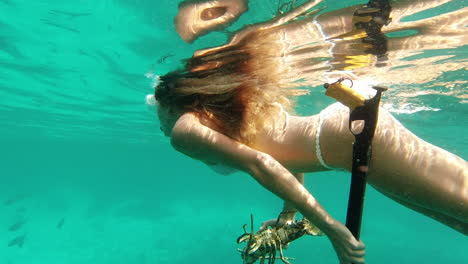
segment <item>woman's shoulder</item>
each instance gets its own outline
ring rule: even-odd
[[[193,124],[199,124],[201,123],[199,115],[193,112],[186,112],[182,114],[181,114],[175,123],[172,130],[172,134],[175,135],[173,134],[187,133],[189,128],[193,126]]]
[[[186,144],[188,139],[190,141],[191,136],[199,130],[195,129],[198,127],[197,124],[200,124],[199,118],[193,113],[188,112],[182,114],[177,120],[172,128],[171,135],[170,133],[171,140],[171,144],[176,148]]]

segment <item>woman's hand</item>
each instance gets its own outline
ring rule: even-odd
[[[362,241],[357,241],[347,227],[340,222],[336,221],[333,225],[331,229],[326,233],[331,242],[340,261],[340,264],[364,264],[365,246]]]
[[[295,217],[296,211],[288,211],[286,212],[281,212],[278,217],[278,218],[268,220],[262,223],[261,228],[260,226],[260,231],[265,229],[269,227],[274,228],[272,227],[283,226],[287,224],[290,224],[295,221]]]

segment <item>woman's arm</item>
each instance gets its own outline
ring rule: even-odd
[[[307,217],[319,227],[325,231],[334,221],[318,203],[315,199],[292,174],[270,155],[256,150],[249,147],[201,124],[195,115],[189,113],[183,115],[176,123],[173,129],[171,137],[171,142],[175,149],[193,158],[197,159],[210,163],[220,163],[225,164],[248,173],[258,182],[264,187],[286,201],[286,206],[290,206],[298,209],[299,211],[304,212]]]
[[[294,222],[294,221],[296,217],[297,210],[295,206],[291,203],[287,201],[284,201],[283,208],[283,209],[277,218],[271,219],[266,221],[262,223],[259,230],[263,230],[269,227],[280,226],[290,223]],[[296,179],[300,184],[304,185],[304,174],[302,173],[293,173],[293,174]]]
[[[171,134],[171,142],[175,149],[191,157],[208,162],[223,163],[248,173],[265,188],[296,208],[307,218],[325,233],[330,239],[336,251],[341,263],[363,263],[364,245],[356,240],[345,226],[331,217],[316,200],[292,174],[271,156],[251,148],[201,124],[195,114],[185,113],[176,123]]]
[[[282,211],[278,219],[278,223],[276,223],[281,225],[290,221],[294,221],[297,210],[295,206],[291,203],[290,202],[285,200],[284,203]],[[293,173],[294,176],[301,185],[304,185],[304,174],[302,173]]]
[[[259,230],[263,230],[269,227],[273,227],[278,225],[281,226],[292,222],[295,220],[295,216],[297,212],[297,210],[293,204],[287,201],[284,201],[283,208],[278,217],[273,219],[268,220],[262,223],[261,228],[260,226]],[[298,180],[298,182],[304,185],[304,174],[302,173],[293,173],[294,177]]]
[[[297,210],[294,206],[294,205],[287,201],[285,201],[284,204],[283,208],[283,212],[292,212]],[[293,173],[294,176],[300,184],[304,185],[304,174],[302,173]]]

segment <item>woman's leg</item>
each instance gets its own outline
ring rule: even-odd
[[[433,145],[419,138],[404,127],[386,111],[381,111],[379,122],[373,144],[373,154],[369,176],[369,182],[393,198],[410,205],[414,209],[432,217],[455,228],[454,225],[458,223],[468,224],[468,163],[460,157]]]
[[[457,231],[462,233],[468,236],[468,223],[464,222],[452,217],[436,211],[416,205],[395,196],[393,196],[381,191],[385,195],[390,198],[406,207],[431,218],[435,220],[452,228]]]

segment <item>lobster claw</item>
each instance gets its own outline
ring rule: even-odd
[[[321,236],[325,234],[318,228],[318,227],[313,224],[308,220],[305,218],[303,218],[302,221],[304,225],[304,229],[306,234],[314,236]]]
[[[237,240],[237,242],[238,244],[250,239],[251,235],[250,233],[244,233],[244,234],[240,236]]]
[[[252,243],[249,248],[250,248],[247,253],[248,255],[252,254],[258,250],[262,244],[263,243],[259,243],[255,241],[255,242]]]

